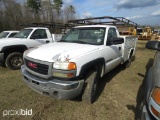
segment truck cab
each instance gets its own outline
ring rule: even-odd
[[[30,28],[25,28],[20,31],[19,33],[14,36],[14,38],[19,38],[26,42],[28,46],[29,47],[30,47],[34,46],[38,44],[40,45],[46,43],[53,42],[52,35],[49,30],[48,28],[38,27],[28,27]]]

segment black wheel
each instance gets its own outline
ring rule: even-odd
[[[6,59],[5,61],[5,65],[10,69],[15,70],[20,69],[20,68],[23,63],[23,55],[22,54],[18,52],[14,52],[14,53],[9,54]]]
[[[82,100],[86,102],[91,104],[95,101],[97,92],[98,84],[100,78],[98,72],[96,71],[91,71],[89,72],[88,72],[85,82],[85,88],[84,92],[82,96]]]
[[[124,69],[126,68],[130,68],[129,67],[131,64],[133,57],[131,52],[129,59],[124,63],[123,64]]]
[[[134,61],[136,58],[135,54],[133,57],[132,55],[131,61]]]
[[[129,58],[124,64],[125,69],[126,68],[130,68],[129,67],[131,64],[131,58]]]

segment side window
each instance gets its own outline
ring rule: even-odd
[[[39,30],[35,30],[32,35],[31,38],[34,39],[46,39],[47,37],[46,30],[44,29],[37,29]]]
[[[117,33],[115,28],[109,28],[108,32],[107,43],[106,45],[112,45],[113,43],[113,38],[117,38]]]

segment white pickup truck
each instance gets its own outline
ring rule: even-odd
[[[86,26],[78,26],[71,29],[68,33],[63,36],[59,42],[52,44],[52,43],[45,45],[39,46],[29,50],[25,51],[24,56],[24,65],[22,65],[21,70],[24,82],[32,89],[37,92],[41,94],[46,95],[60,99],[70,99],[82,94],[82,100],[90,103],[94,102],[97,90],[98,83],[101,77],[114,68],[119,65],[124,64],[127,68],[130,65],[132,56],[135,56],[137,37],[135,36],[120,36],[118,31],[115,26],[103,25],[88,25]]]
[[[19,69],[20,67],[23,63],[23,58],[22,60],[23,54],[23,53],[26,49],[30,48],[43,44],[53,42],[57,41],[56,40],[55,38],[60,38],[55,35],[52,35],[49,30],[48,28],[40,27],[30,27],[22,29],[19,33],[14,36],[14,38],[9,38],[1,39],[0,42],[0,63],[2,66],[5,65],[9,68],[12,69]],[[59,34],[58,36],[61,36],[59,37],[63,36]]]

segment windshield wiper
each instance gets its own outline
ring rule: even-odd
[[[75,41],[71,41],[69,42],[77,43],[86,44],[90,44],[84,41],[74,40]]]
[[[76,40],[71,41],[65,40],[61,40],[57,42],[66,42],[75,43],[86,44],[95,45],[97,44],[89,43],[84,41]]]
[[[96,45],[98,44],[96,44],[83,41],[76,40],[74,41],[70,41],[70,42],[83,44]]]
[[[59,40],[61,41],[56,41],[59,42],[69,42],[65,40]]]
[[[73,43],[77,43],[88,44],[86,42],[77,40],[70,41],[68,40],[61,40],[57,42],[68,42]]]

